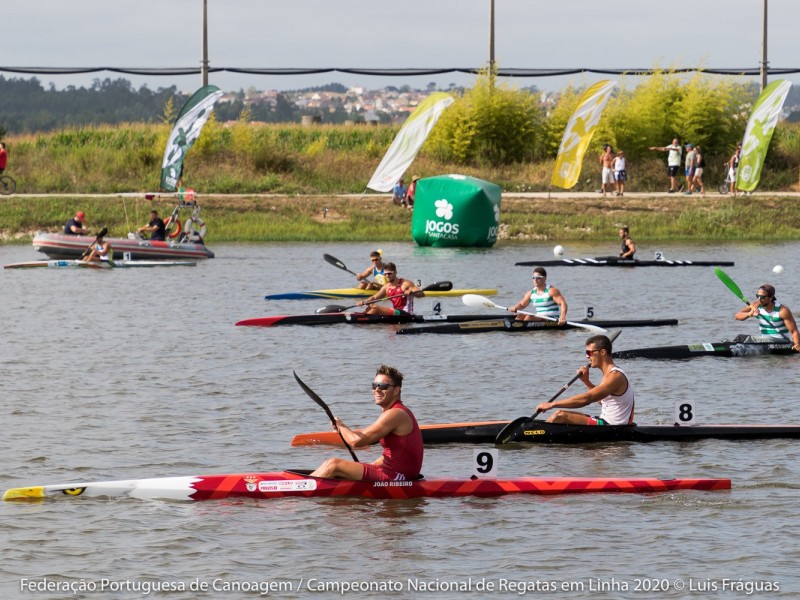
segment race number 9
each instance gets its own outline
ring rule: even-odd
[[[683,400],[678,400],[675,404],[675,423],[679,425],[695,425],[695,407],[691,401]]]
[[[474,451],[473,470],[473,475],[476,477],[497,477],[497,464],[498,450],[496,449],[483,449]]]

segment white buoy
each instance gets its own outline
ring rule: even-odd
[[[554,247],[553,252],[555,256],[561,256],[564,254],[564,250],[563,246],[559,245],[558,245]]]
[[[780,265],[777,265],[772,268],[773,273],[779,274],[783,272],[784,271],[784,267]]]

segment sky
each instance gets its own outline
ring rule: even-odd
[[[269,68],[406,68],[485,67],[489,61],[489,0],[207,0],[210,67]],[[758,68],[761,62],[763,0],[495,0],[495,61],[500,68],[642,68],[665,67]],[[3,71],[2,67],[199,67],[202,59],[202,0],[3,0],[0,10],[4,26],[0,39],[0,76],[31,78]],[[227,92],[247,88],[289,90],[335,82],[374,90],[390,85],[424,88],[433,80],[440,86],[471,85],[475,76],[455,73],[410,77],[352,75],[335,72],[312,75],[270,76],[212,72],[208,81]],[[768,63],[773,68],[800,67],[796,28],[800,22],[800,0],[768,0]],[[89,86],[95,78],[126,78],[137,88],[145,84],[152,89],[172,86],[189,93],[201,86],[201,75],[142,77],[103,71],[87,75],[37,75],[45,87]],[[635,86],[641,77],[581,74],[559,77],[507,78],[510,85],[556,91],[568,85],[584,85],[610,77],[627,86]],[[782,76],[800,84],[800,75]]]

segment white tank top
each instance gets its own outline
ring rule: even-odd
[[[629,380],[625,374],[620,368],[615,366],[610,370],[620,372],[625,378],[627,383],[627,387],[624,393],[620,395],[610,395],[601,400],[601,408],[600,418],[610,425],[621,425],[633,422],[634,404],[634,392]]]

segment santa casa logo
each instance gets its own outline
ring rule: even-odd
[[[435,236],[448,235],[457,235],[459,231],[459,224],[449,222],[454,216],[453,205],[445,199],[441,199],[434,202],[435,210],[435,215],[440,219],[444,219],[444,221],[440,220],[430,219],[426,220],[426,234]]]

